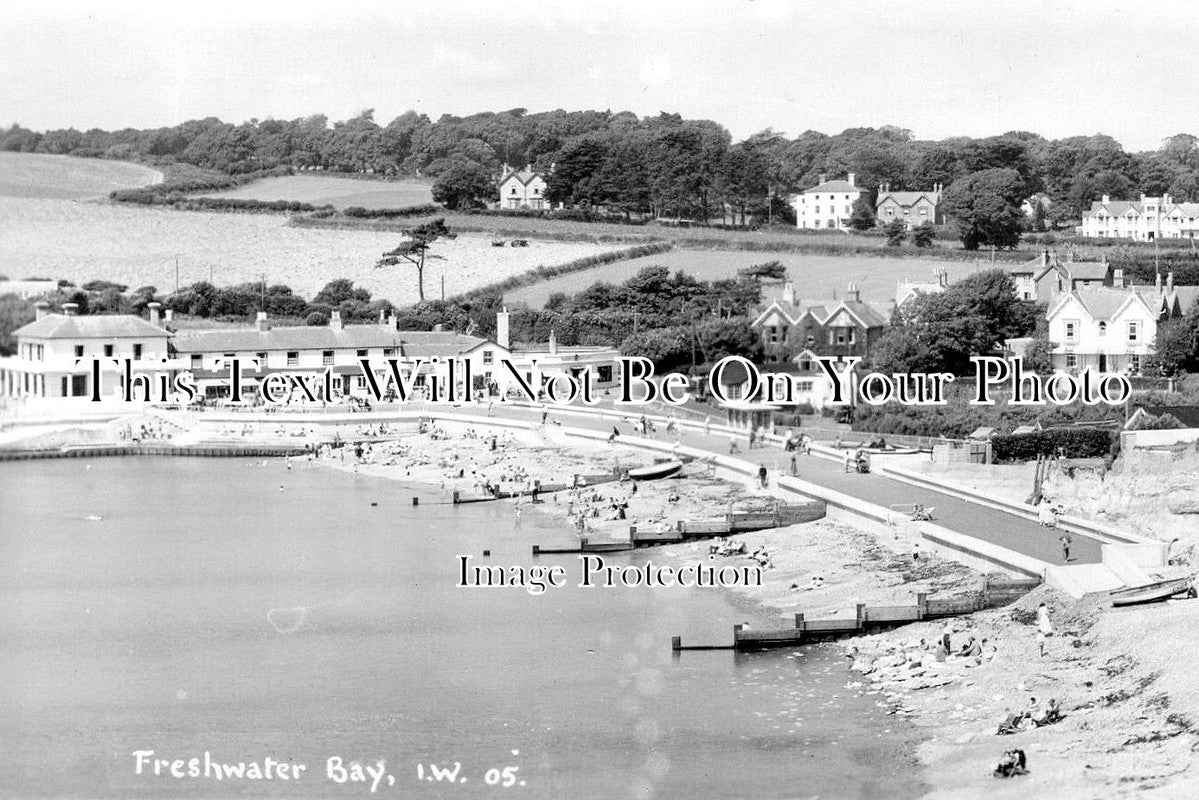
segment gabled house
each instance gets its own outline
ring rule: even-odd
[[[1100,372],[1140,373],[1148,357],[1153,354],[1157,327],[1160,322],[1180,316],[1199,293],[1199,287],[1174,287],[1172,272],[1163,284],[1160,275],[1154,286],[1100,287],[1081,288],[1062,295],[1050,306],[1047,315],[1049,326],[1048,337],[1052,344],[1051,359],[1055,369],[1075,371],[1090,367]]]
[[[948,273],[946,269],[939,267],[933,270],[933,280],[928,282],[917,282],[904,280],[897,282],[894,304],[897,308],[923,295],[942,293],[949,286]]]
[[[1157,198],[1142,194],[1139,201],[1112,201],[1109,195],[1103,195],[1100,201],[1093,202],[1090,210],[1084,213],[1081,224],[1077,229],[1083,236],[1101,238],[1123,238],[1141,241],[1151,241],[1162,238],[1194,238],[1199,232],[1199,203],[1175,203],[1169,193]]]
[[[806,350],[821,356],[865,356],[888,324],[890,310],[881,305],[862,301],[857,286],[851,283],[843,299],[800,302],[793,283],[785,282],[780,291],[765,298],[750,326],[761,334],[765,355],[765,362],[771,365],[791,362],[796,355]]]
[[[1074,261],[1072,254],[1063,262],[1055,251],[1045,250],[1036,258],[1026,263],[1010,267],[1008,271],[1013,281],[1018,298],[1039,303],[1051,304],[1061,295],[1079,289],[1104,286],[1124,287],[1123,269],[1112,269],[1105,260],[1097,262],[1087,261]]]
[[[897,220],[904,222],[909,229],[927,222],[937,225],[944,224],[944,216],[941,210],[942,184],[935,184],[931,191],[890,191],[890,184],[883,184],[879,189],[875,205],[875,214],[880,225],[885,225]]]
[[[518,171],[505,164],[502,169],[498,183],[499,189],[498,207],[504,209],[522,209],[547,210],[551,207],[544,197],[547,185],[544,175],[533,170],[530,164]]]

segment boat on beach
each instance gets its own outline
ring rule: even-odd
[[[628,474],[629,478],[636,480],[653,480],[668,477],[678,472],[683,466],[682,462],[675,460],[655,464],[648,466],[629,469]]]
[[[1114,607],[1119,607],[1161,601],[1179,594],[1192,592],[1194,588],[1194,578],[1191,574],[1159,581],[1141,586],[1128,588],[1111,592],[1110,596]]]

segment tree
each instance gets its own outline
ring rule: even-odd
[[[439,239],[453,239],[457,236],[445,224],[444,218],[437,218],[425,224],[405,230],[404,233],[409,239],[390,251],[384,253],[382,258],[376,263],[376,267],[394,266],[406,261],[416,267],[418,278],[418,294],[420,302],[425,300],[423,284],[424,271],[426,259],[443,259],[443,257],[429,253],[430,247]]]
[[[757,280],[783,281],[787,276],[787,269],[779,260],[748,266],[737,271],[739,277]]]
[[[864,231],[873,229],[878,224],[873,205],[870,201],[868,195],[862,195],[857,198],[852,205],[852,212],[848,220],[848,224],[853,230]]]
[[[933,247],[935,242],[936,232],[935,228],[930,222],[926,221],[911,230],[911,242],[918,248],[926,248]]]
[[[14,294],[0,295],[0,354],[11,355],[16,352],[16,341],[12,334],[17,329],[33,321],[36,315],[34,304]]]
[[[1185,316],[1159,324],[1155,340],[1155,353],[1151,358],[1148,366],[1150,370],[1167,377],[1176,375],[1185,371],[1193,371],[1199,369],[1199,303],[1190,309]]]
[[[481,206],[495,196],[495,181],[490,172],[483,166],[471,163],[464,163],[450,167],[439,175],[432,186],[432,195],[434,200],[452,209],[461,209]]]
[[[907,234],[906,224],[902,220],[896,219],[884,226],[883,230],[887,239],[887,246],[892,247],[896,247],[901,246]]]
[[[1020,206],[1025,194],[1026,184],[1020,173],[1012,169],[986,169],[958,180],[945,191],[942,200],[945,212],[955,223],[965,250],[976,250],[984,244],[1000,248],[1013,248],[1018,244],[1024,219]]]
[[[329,282],[314,296],[312,303],[317,304],[326,304],[333,308],[346,301],[355,301],[365,303],[369,303],[371,299],[371,293],[367,289],[360,287],[355,288],[351,279],[340,278]]]

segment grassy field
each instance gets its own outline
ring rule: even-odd
[[[897,281],[931,281],[934,268],[947,270],[951,281],[959,279],[979,269],[991,267],[988,261],[967,262],[917,258],[776,254],[742,251],[676,250],[671,252],[605,265],[552,279],[506,293],[505,300],[510,303],[523,302],[533,307],[541,307],[552,292],[574,293],[599,281],[617,283],[627,279],[646,266],[663,265],[673,271],[680,270],[702,280],[712,280],[734,277],[740,268],[775,260],[783,262],[802,299],[824,299],[843,296],[849,281],[858,284],[864,300],[888,301],[894,298]]]
[[[95,159],[74,158],[69,156],[0,152],[0,196],[44,199],[81,200],[104,197],[112,190],[134,188],[161,181],[162,173],[150,168],[126,162]]]
[[[347,278],[400,305],[417,300],[415,271],[407,268],[373,269],[379,255],[397,245],[401,238],[393,233],[301,229],[288,226],[284,217],[276,215],[186,212],[168,209],[0,196],[0,273],[14,279],[38,276],[80,282],[99,277],[135,286],[152,285],[168,292],[174,288],[176,258],[180,266],[180,285],[210,278],[219,285],[256,281],[265,273],[268,283],[285,283],[308,298],[334,278]],[[444,274],[447,297],[543,265],[557,264],[608,250],[615,247],[588,243],[532,241],[527,248],[492,248],[489,237],[465,234],[454,240],[436,244],[435,251],[446,259],[430,262],[426,269],[426,296],[440,296],[440,277]]]
[[[319,206],[328,204],[340,209],[357,206],[370,209],[379,208],[393,208],[424,204],[432,201],[430,184],[414,180],[383,181],[310,174],[261,179],[233,189],[214,192],[205,192],[203,196],[267,201],[282,200],[304,202]]]

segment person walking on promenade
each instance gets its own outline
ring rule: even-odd
[[[755,444],[755,429],[751,427],[748,433],[748,448],[752,450]]]
[[[793,451],[790,458],[790,468],[792,477],[797,477],[798,473],[797,462],[797,456]]]
[[[1063,556],[1063,562],[1067,563],[1071,560],[1070,551],[1072,540],[1068,534],[1064,534],[1060,537],[1059,541],[1062,548]]]
[[[704,432],[705,436],[711,436],[711,416],[706,414],[704,421]]]

